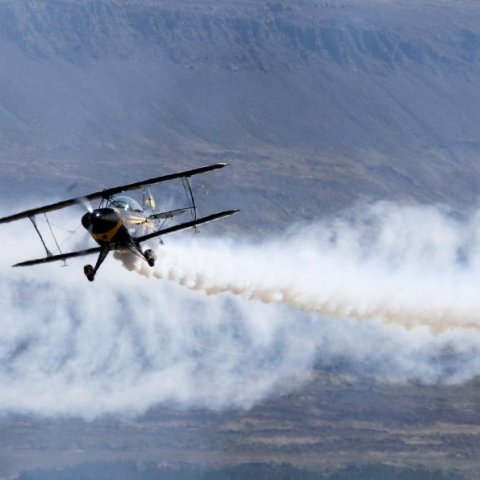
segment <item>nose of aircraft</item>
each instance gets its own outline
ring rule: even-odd
[[[92,225],[92,221],[91,219],[92,213],[88,212],[84,214],[81,220],[81,222],[83,226],[86,230],[89,230],[91,225]]]
[[[81,220],[83,227],[91,233],[102,233],[108,231],[114,227],[120,220],[119,216],[117,214],[113,209],[109,208],[103,208],[91,211],[84,214]]]

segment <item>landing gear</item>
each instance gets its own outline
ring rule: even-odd
[[[155,263],[155,256],[152,250],[151,249],[147,249],[143,254],[145,259],[150,267],[154,267]]]
[[[87,278],[90,282],[93,282],[95,277],[95,273],[93,268],[92,265],[85,265],[84,268],[84,273]]]
[[[104,247],[101,251],[94,268],[92,265],[85,265],[84,268],[84,273],[87,278],[90,282],[94,282],[95,275],[98,269],[105,259],[108,254],[110,250],[108,247]]]

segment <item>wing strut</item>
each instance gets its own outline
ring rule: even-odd
[[[193,193],[188,177],[183,177],[182,179],[185,191],[190,200],[193,220],[196,221],[197,219],[197,209],[194,196]]]
[[[53,256],[52,252],[48,249],[44,240],[40,232],[36,223],[36,220],[34,216],[30,216],[27,218],[29,218],[33,225],[46,251],[47,257],[51,257]]]
[[[60,254],[62,254],[62,252],[59,244],[53,230],[51,225],[45,212],[44,215],[44,216],[48,226],[51,234],[54,240],[56,246]]]

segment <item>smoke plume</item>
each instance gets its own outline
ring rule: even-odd
[[[186,237],[169,242],[157,250],[159,258],[156,269],[152,271],[143,263],[137,263],[137,270],[142,274],[160,279],[172,280],[191,289],[213,294],[226,292],[270,304],[286,304],[323,315],[368,320],[374,319],[407,327],[428,326],[435,332],[458,327],[476,330],[480,327],[479,307],[480,303],[476,283],[479,273],[480,224],[477,215],[464,222],[455,219],[448,210],[436,207],[400,206],[387,203],[378,203],[351,211],[343,217],[308,226],[296,227],[286,234],[259,243],[212,238]]]
[[[105,414],[136,415],[159,403],[215,409],[247,408],[267,398],[298,388],[310,379],[316,368],[330,369],[362,380],[435,383],[456,383],[468,381],[480,373],[479,299],[476,283],[479,272],[479,218],[476,214],[466,220],[456,219],[447,209],[376,204],[315,225],[297,227],[271,240],[255,241],[174,234],[157,250],[159,257],[154,271],[141,262],[132,266],[145,275],[129,271],[113,258],[108,258],[92,285],[82,276],[82,263],[73,259],[69,268],[45,265],[27,269],[10,269],[9,264],[30,257],[32,236],[22,226],[2,231],[3,255],[0,264],[0,299],[2,330],[0,341],[0,412],[31,413],[35,415],[97,417]],[[158,282],[149,277],[172,280]]]

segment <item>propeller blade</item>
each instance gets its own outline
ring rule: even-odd
[[[86,212],[90,213],[94,212],[92,211],[94,210],[90,201],[87,197],[81,197],[79,203],[82,205]]]

